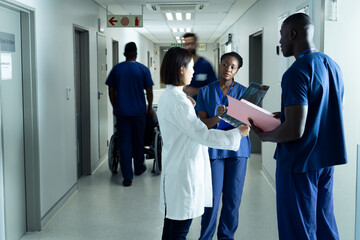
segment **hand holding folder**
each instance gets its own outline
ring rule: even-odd
[[[238,100],[228,95],[229,102],[229,106],[227,110],[227,115],[250,126],[251,125],[248,119],[252,119],[255,125],[260,128],[265,132],[271,131],[278,127],[281,123],[279,119],[275,118],[272,113],[256,105],[251,103],[244,99]],[[236,123],[230,120],[229,124]],[[229,119],[225,119],[225,121],[227,120]]]

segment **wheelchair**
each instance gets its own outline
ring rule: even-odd
[[[161,161],[162,141],[161,134],[156,114],[153,116],[146,116],[146,126],[144,140],[144,154],[146,154],[146,159],[154,159],[152,173],[159,175],[162,169]],[[117,148],[117,140],[116,129],[114,133],[111,137],[108,152],[108,163],[110,171],[115,175],[118,171],[120,160],[120,154]]]

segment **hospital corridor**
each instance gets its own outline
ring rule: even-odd
[[[255,109],[262,108],[269,112],[276,126],[282,128],[288,105],[284,106],[286,85],[284,72],[313,55],[329,56],[338,66],[340,74],[333,74],[342,81],[340,85],[325,84],[327,89],[340,97],[337,102],[340,124],[330,127],[323,121],[317,124],[308,123],[312,117],[301,119],[304,127],[320,131],[312,137],[325,136],[327,142],[333,143],[341,140],[343,144],[321,144],[323,152],[335,153],[325,161],[336,162],[338,154],[345,156],[343,162],[331,165],[331,180],[333,208],[330,215],[335,216],[339,240],[360,240],[360,67],[360,30],[360,0],[316,0],[0,0],[0,240],[157,240],[174,230],[168,226],[179,220],[181,227],[191,224],[186,239],[197,240],[205,234],[207,218],[217,222],[208,228],[215,231],[213,239],[231,224],[235,240],[293,240],[282,238],[278,226],[292,225],[294,218],[279,224],[277,209],[287,206],[281,203],[278,196],[288,196],[283,187],[292,181],[276,181],[280,175],[279,146],[293,140],[279,141],[263,138],[264,134],[257,127],[235,126],[236,122],[226,109],[233,98],[249,100],[245,95],[257,88]],[[305,28],[313,44],[301,50],[294,47],[303,35],[287,27],[297,24],[287,19],[294,15],[311,20]],[[149,114],[154,121],[143,147],[142,142]],[[180,67],[172,66],[172,60],[182,57],[186,60]],[[312,66],[311,78],[319,77],[319,68]],[[179,108],[170,107],[173,99],[185,104]],[[235,160],[225,167],[224,174],[219,163]],[[295,146],[299,159],[306,153]],[[127,83],[116,81],[120,76],[126,76]],[[208,207],[209,202],[214,203],[214,215]],[[322,75],[332,79],[333,73],[329,66],[329,74]],[[281,112],[281,121],[271,114]],[[123,156],[121,164],[112,163]],[[301,212],[305,209],[300,205],[295,208]],[[306,174],[314,170],[304,167]],[[183,207],[182,211],[174,211],[179,206]],[[131,132],[127,126],[135,126]],[[306,82],[305,87],[314,87]]]
[[[145,161],[148,168],[145,174],[134,178],[133,185],[129,188],[121,187],[121,176],[111,174],[106,162],[100,165],[93,175],[84,177],[79,180],[79,190],[45,227],[41,232],[28,232],[21,240],[64,239],[127,239],[131,240],[144,239],[161,239],[162,226],[164,219],[159,209],[159,197],[160,177],[151,173],[153,162],[152,158]],[[262,175],[259,156],[254,155],[249,161],[243,196],[240,209],[239,228],[234,239],[277,239],[275,201],[275,195],[274,190]],[[187,239],[198,239],[200,232],[200,218],[196,218],[192,225]]]

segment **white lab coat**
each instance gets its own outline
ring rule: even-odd
[[[202,215],[204,211],[204,207],[212,207],[212,194],[211,171],[207,146],[214,148],[227,149],[235,151],[239,149],[241,137],[240,131],[236,128],[228,131],[210,130],[207,127],[196,115],[193,105],[182,90],[182,88],[167,84],[166,89],[159,99],[157,114],[163,142],[162,155],[162,166],[160,196],[160,210],[165,214],[167,218],[174,220],[182,220],[191,219]]]

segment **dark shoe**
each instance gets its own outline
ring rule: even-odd
[[[131,186],[132,182],[132,180],[123,180],[123,186],[127,187]]]
[[[138,172],[135,171],[135,175],[138,176],[139,176],[145,172],[146,171],[146,167],[144,166],[142,170]]]

